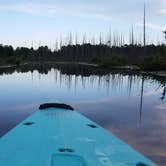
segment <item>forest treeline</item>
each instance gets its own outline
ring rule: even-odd
[[[59,49],[53,51],[46,46],[41,46],[37,49],[31,48],[19,47],[15,49],[11,46],[6,46],[0,45],[0,65],[12,64],[16,64],[18,65],[22,63],[33,62],[49,62],[47,61],[55,62],[62,61],[83,62],[94,63],[99,65],[105,68],[111,68],[117,66],[131,65],[135,65],[140,67],[145,70],[166,70],[166,45],[146,45],[148,46],[137,45],[129,44],[131,45],[114,46],[110,46],[106,44],[92,44],[86,43],[88,44],[78,44],[74,45],[70,44],[66,46],[63,46]]]

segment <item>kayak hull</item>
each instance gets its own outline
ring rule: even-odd
[[[39,110],[22,122],[12,130],[0,139],[0,166],[9,166],[13,165],[18,166],[75,166],[134,166],[143,166],[143,164],[149,166],[154,166],[155,164],[151,161],[122,141],[109,132],[104,129],[95,123],[91,121],[76,111],[68,110],[61,108],[48,108]]]

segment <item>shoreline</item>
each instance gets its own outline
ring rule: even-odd
[[[36,65],[52,64],[53,65],[59,64],[70,65],[80,65],[98,68],[109,71],[116,71],[118,70],[123,71],[127,71],[132,73],[133,71],[133,73],[137,72],[143,74],[157,76],[162,77],[166,77],[166,71],[146,71],[142,70],[137,66],[131,65],[121,66],[117,66],[113,67],[110,69],[105,69],[100,66],[100,65],[92,63],[84,62],[78,62],[62,61],[56,62],[52,61],[49,61],[45,62],[26,62],[19,65],[13,64],[0,65],[0,70],[2,69],[6,69],[15,67],[19,67],[29,65],[31,64]]]

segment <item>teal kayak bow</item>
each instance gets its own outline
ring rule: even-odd
[[[38,111],[37,111],[28,118],[22,122],[0,139],[0,166],[155,166],[155,164],[144,156],[119,139],[115,136],[98,125],[85,117],[74,110],[71,106],[63,104],[45,104],[40,106]]]

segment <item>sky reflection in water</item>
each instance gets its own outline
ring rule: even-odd
[[[23,73],[14,71],[16,72],[9,74],[4,74],[0,76],[0,136],[4,135],[9,130],[36,110],[41,103],[52,102],[58,101],[70,104],[80,112],[110,131],[135,148],[143,153],[157,163],[163,166],[166,161],[166,102],[163,96],[164,84],[160,85],[160,81],[151,78],[135,75],[107,74],[102,76],[96,75],[84,76],[72,74],[64,74],[58,69],[53,68],[46,74],[41,74],[36,70],[32,72],[27,72]]]

